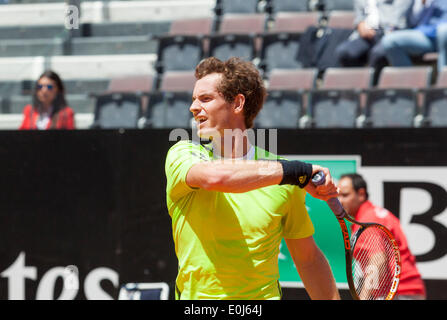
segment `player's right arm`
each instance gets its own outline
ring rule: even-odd
[[[187,184],[194,188],[201,188],[207,190],[224,192],[241,193],[268,186],[278,184],[281,182],[283,175],[282,167],[280,162],[248,160],[232,160],[218,160],[200,163],[192,166],[187,175],[186,180]]]
[[[284,175],[284,167],[280,162],[276,161],[250,160],[218,160],[196,163],[189,170],[186,176],[186,183],[193,188],[201,188],[206,190],[233,193],[241,193],[272,185],[279,184],[283,181]],[[332,197],[337,196],[337,190],[333,182],[330,178],[324,186],[316,188],[309,182],[305,188],[312,196],[325,201]],[[329,170],[316,165],[312,165],[312,174],[322,170],[330,177]]]

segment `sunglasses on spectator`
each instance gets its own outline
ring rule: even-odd
[[[44,89],[42,88],[45,87],[50,91],[54,89],[54,85],[49,84],[47,85],[38,84],[37,87],[38,90]]]

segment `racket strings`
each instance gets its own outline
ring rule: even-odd
[[[385,232],[380,227],[367,227],[360,235],[357,240],[353,249],[352,266],[353,278],[358,296],[363,300],[377,300],[386,298],[393,284],[396,265],[394,246],[391,240]]]

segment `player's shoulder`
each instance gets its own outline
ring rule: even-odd
[[[182,157],[186,155],[190,155],[198,157],[204,160],[209,160],[210,156],[210,151],[207,145],[203,145],[196,141],[192,140],[180,140],[170,147],[167,154],[167,159]]]
[[[167,152],[169,153],[173,151],[185,149],[200,149],[201,147],[200,143],[197,142],[192,140],[180,140],[170,147],[169,151]]]

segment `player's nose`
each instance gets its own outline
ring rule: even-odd
[[[189,109],[190,111],[194,116],[200,112],[201,106],[200,108],[200,103],[196,100],[192,102]]]

